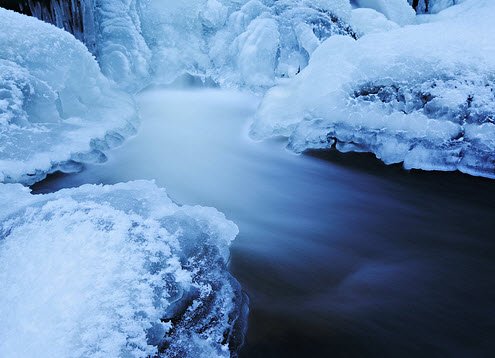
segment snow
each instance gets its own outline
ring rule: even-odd
[[[351,19],[350,24],[358,36],[361,37],[367,34],[374,33],[390,31],[398,28],[400,26],[394,22],[387,19],[383,14],[372,9],[366,8],[358,8],[352,10]]]
[[[368,8],[373,9],[383,14],[390,20],[402,26],[415,23],[415,13],[411,6],[409,5],[407,0],[355,0],[356,6],[363,8]]]
[[[0,182],[17,182],[31,184],[44,178],[46,174],[58,170],[69,172],[80,170],[81,162],[96,162],[105,160],[103,151],[122,142],[123,138],[135,132],[136,118],[134,100],[117,90],[101,73],[97,63],[84,45],[66,32],[35,19],[0,8]]]
[[[495,153],[494,94],[495,46],[491,39],[495,33],[492,19],[495,14],[495,4],[482,0],[471,0],[459,5],[465,11],[455,11],[455,7],[448,9],[450,16],[439,14],[428,23],[367,35],[354,42],[350,37],[335,36],[324,42],[314,53],[308,67],[293,79],[285,80],[269,91],[261,104],[252,128],[252,135],[258,139],[279,135],[289,137],[289,147],[297,152],[312,149],[330,148],[334,143],[340,151],[360,151],[371,152],[388,164],[403,162],[405,168],[416,168],[428,170],[456,170],[475,175],[495,177]]]
[[[97,34],[96,33],[94,17],[94,4],[93,0],[86,0],[82,1],[76,0],[53,0],[40,2],[39,0],[27,0],[19,2],[20,11],[28,9],[31,14],[41,20],[55,25],[60,28],[63,28],[74,35],[78,39],[84,42],[91,52],[95,53],[95,47]]]
[[[2,290],[0,297],[0,357],[143,357],[156,354],[159,348],[162,355],[170,357],[228,357],[237,339],[236,330],[244,324],[241,312],[243,301],[239,286],[226,270],[230,244],[238,232],[237,227],[213,208],[175,205],[167,196],[166,192],[151,182],[139,181],[109,186],[88,185],[45,195],[31,195],[27,189],[18,184],[0,184],[0,201],[10,205],[0,207],[0,286]]]

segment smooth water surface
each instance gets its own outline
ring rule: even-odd
[[[288,357],[437,356],[489,356],[495,347],[495,182],[453,173],[410,173],[396,167],[387,167],[366,155],[342,155],[334,152],[297,156],[285,150],[283,141],[254,142],[247,137],[248,126],[259,100],[247,94],[209,89],[205,90],[156,90],[143,92],[138,98],[143,120],[139,133],[121,147],[110,152],[108,163],[87,166],[86,170],[76,175],[55,175],[34,188],[38,193],[89,183],[114,183],[136,179],[155,179],[177,202],[215,206],[239,225],[240,233],[233,246],[231,269],[251,298],[248,339],[241,355],[247,357]]]

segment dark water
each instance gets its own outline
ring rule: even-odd
[[[242,357],[435,357],[490,357],[495,347],[495,182],[453,173],[406,172],[398,167],[386,167],[368,155],[341,154],[333,152],[296,156],[286,151],[282,141],[253,142],[246,137],[247,126],[259,100],[247,95],[222,91],[204,90],[200,91],[159,91],[143,93],[139,99],[143,120],[139,134],[111,153],[108,162],[102,165],[90,165],[81,174],[54,176],[34,188],[39,193],[87,183],[112,183],[137,179],[155,179],[178,202],[215,206],[238,224],[241,232],[232,248],[231,270],[251,298],[250,325],[246,344],[242,352]]]

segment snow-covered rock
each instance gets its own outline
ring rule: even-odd
[[[86,47],[69,33],[31,17],[0,9],[0,182],[17,182],[31,184],[44,178],[46,174],[58,170],[69,172],[78,170],[82,161],[104,161],[103,150],[121,143],[124,137],[135,131],[136,117],[134,101],[116,88],[101,73],[97,63]]]
[[[435,22],[365,36],[356,41],[348,37],[336,36],[327,40],[314,53],[308,67],[293,79],[282,82],[268,92],[259,109],[252,131],[253,136],[260,139],[275,135],[289,136],[290,147],[298,153],[307,149],[330,148],[334,143],[340,151],[361,151],[372,152],[386,163],[404,163],[405,168],[417,168],[429,170],[456,170],[475,175],[495,177],[495,78],[495,44],[492,40],[495,35],[495,3],[483,0],[471,0],[463,3],[463,11],[449,11],[450,16],[439,14]]]
[[[239,346],[245,323],[242,293],[238,284],[227,271],[230,244],[238,232],[237,227],[214,209],[195,206],[178,206],[169,199],[164,191],[151,182],[140,181],[110,186],[87,185],[46,195],[31,195],[28,189],[18,184],[0,184],[0,202],[7,204],[0,207],[0,357],[146,357],[158,355],[169,357],[227,357]]]

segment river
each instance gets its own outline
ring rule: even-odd
[[[214,206],[239,225],[240,234],[232,246],[231,270],[250,297],[249,332],[241,357],[309,357],[416,356],[430,352],[429,356],[487,356],[495,347],[495,286],[495,185],[493,181],[452,173],[407,172],[397,166],[387,167],[369,155],[320,152],[297,156],[287,151],[282,139],[254,142],[248,136],[249,124],[260,99],[250,94],[212,89],[181,90],[155,89],[142,92],[137,98],[142,118],[140,132],[122,146],[109,152],[107,163],[87,166],[83,172],[71,175],[53,175],[33,188],[37,194],[88,183],[114,183],[138,179],[153,179],[180,203]]]

